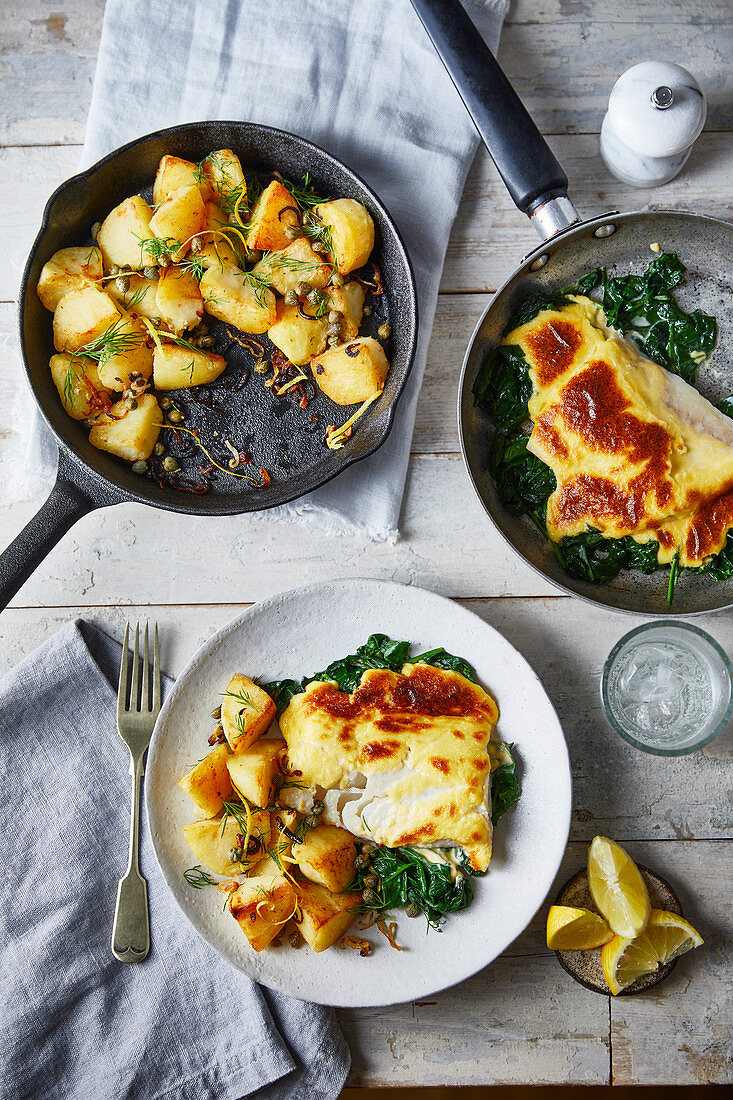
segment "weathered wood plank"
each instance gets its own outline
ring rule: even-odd
[[[651,206],[690,209],[715,216],[730,217],[731,211],[729,179],[733,157],[733,134],[703,134],[682,175],[664,187],[655,189],[633,189],[612,178],[599,157],[597,137],[588,134],[553,138],[550,142],[569,176],[572,196],[582,216],[593,216],[612,209],[643,209]],[[537,245],[536,235],[526,218],[515,209],[486,151],[481,148],[471,169],[450,240],[442,280],[442,292],[483,292],[496,289],[509,277],[521,257]],[[79,147],[40,146],[0,149],[0,246],[8,260],[0,269],[0,301],[14,300],[25,259],[39,226],[44,205],[54,188],[77,169]]]
[[[729,792],[733,734],[732,728],[698,754],[667,759],[650,756],[628,746],[608,727],[601,710],[598,689],[602,664],[617,639],[639,621],[592,609],[570,598],[534,599],[471,600],[467,605],[507,637],[520,650],[540,676],[563,724],[572,762],[574,785],[574,810],[571,839],[587,844],[597,833],[608,834],[622,841],[633,839],[689,840],[695,838],[733,838]],[[76,605],[54,609],[30,608],[6,611],[0,618],[0,674],[75,615],[83,615],[121,639],[126,619],[151,614],[145,606],[88,607],[87,599],[107,604],[124,594],[145,604],[161,604],[154,613],[163,630],[165,667],[175,675],[202,642],[242,609],[227,602],[241,586],[234,572],[221,590],[219,607],[182,606],[181,599],[202,600],[193,571],[178,561],[179,581],[160,577],[144,584],[144,594],[128,577],[128,569],[137,568],[143,576],[156,570],[149,556],[137,554],[127,531],[126,566],[117,559],[118,584],[104,589],[97,579],[86,596],[77,592]],[[733,613],[713,616],[704,625],[730,653],[733,648]],[[336,567],[296,578],[294,564],[303,562],[295,556],[280,568],[291,584],[335,575]],[[267,593],[257,582],[246,586],[242,600],[255,600]],[[522,950],[532,953],[543,948],[538,926]],[[99,569],[98,545],[87,542],[90,573]],[[281,543],[285,529],[280,527],[271,544]],[[390,564],[374,575],[390,577]],[[73,578],[65,578],[67,592]],[[59,580],[56,595],[63,590]]]
[[[533,0],[513,5],[500,42],[499,59],[542,130],[551,133],[598,132],[610,89],[620,73],[633,62],[651,57],[673,58],[688,67],[700,78],[710,101],[708,129],[726,129],[733,124],[732,76],[728,62],[731,52],[731,24],[725,0],[701,7],[693,0],[662,0],[652,8],[625,1],[552,0],[535,7]],[[55,0],[52,12],[43,0],[28,0],[9,9],[0,30],[0,68],[6,108],[0,126],[0,144],[35,144],[78,142],[83,139],[101,25],[102,0]]]

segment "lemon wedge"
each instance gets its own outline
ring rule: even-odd
[[[641,874],[633,861],[623,849],[609,838],[596,835],[589,848],[587,870],[590,893],[597,908],[618,937],[633,938],[643,932],[649,919],[650,903],[648,892]]]
[[[547,924],[547,948],[560,951],[579,950],[588,950],[599,947],[611,940],[614,934],[603,917],[585,908],[557,905],[552,905],[548,911]]]
[[[702,944],[703,940],[699,933],[682,917],[674,913],[656,909],[651,911],[645,931],[636,937],[625,937],[616,935],[602,947],[601,956],[603,972],[612,994],[616,995],[640,977],[653,972],[661,965],[669,962],[686,952]]]

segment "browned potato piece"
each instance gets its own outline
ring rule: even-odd
[[[230,243],[220,235],[220,231],[229,224],[227,216],[219,206],[210,201],[207,205],[207,219],[202,234],[205,243],[203,248],[196,253],[196,257],[206,269],[213,267],[221,269],[228,267],[237,267],[238,261],[234,249]]]
[[[119,311],[110,297],[103,291],[93,286],[87,286],[81,289],[70,291],[61,298],[55,311],[53,321],[54,344],[57,351],[65,351],[74,352],[98,338],[120,319]]]
[[[358,336],[363,316],[363,311],[366,292],[363,286],[356,280],[342,286],[329,288],[330,309],[339,311],[343,314],[342,325],[342,334],[345,340],[352,340]]]
[[[172,266],[161,273],[156,289],[156,307],[163,322],[167,324],[170,330],[179,335],[184,331],[196,327],[203,315],[203,303],[198,283],[194,277],[187,271]]]
[[[250,877],[241,884],[237,890],[230,894],[229,907],[231,913],[238,922],[254,950],[261,951],[271,943],[292,914],[296,906],[295,891],[291,883],[284,876],[274,877]]]
[[[201,280],[200,287],[206,311],[212,316],[231,324],[245,333],[258,334],[266,332],[277,319],[277,307],[275,295],[270,289],[258,290],[250,284],[239,269],[228,267],[210,267]]]
[[[160,390],[175,390],[208,383],[217,378],[226,369],[226,360],[221,356],[180,346],[170,343],[163,343],[161,348],[156,347],[153,354],[153,376],[155,387]]]
[[[111,394],[102,384],[98,376],[96,363],[90,359],[64,353],[52,356],[49,363],[51,374],[65,410],[69,416],[77,420],[86,419],[111,405]]]
[[[148,459],[157,441],[163,418],[156,399],[152,394],[144,393],[138,399],[138,408],[127,412],[123,401],[117,402],[111,409],[111,418],[102,413],[91,429],[89,439],[93,446],[132,462]]]
[[[153,350],[148,342],[149,336],[147,329],[138,321],[124,317],[114,325],[114,338],[120,350],[109,357],[100,360],[98,368],[99,377],[105,386],[112,390],[120,392],[128,388],[132,382],[137,382],[141,378],[147,381],[151,376],[153,368]]]
[[[334,944],[349,928],[356,916],[356,910],[363,904],[361,895],[357,893],[343,894],[333,894],[323,887],[311,882],[302,882],[297,885],[297,898],[302,914],[302,920],[298,925],[299,930],[304,939],[315,952],[320,953]]]
[[[215,873],[222,875],[236,875],[245,872],[261,859],[261,850],[269,845],[269,816],[261,811],[252,811],[249,839],[256,838],[260,841],[258,852],[249,856],[245,854],[241,860],[233,861],[229,858],[229,853],[232,848],[239,848],[239,837],[243,835],[241,826],[235,815],[227,815],[226,820],[221,817],[193,822],[183,826],[184,839],[191,849],[197,861]],[[243,820],[247,819],[243,811]]]
[[[246,207],[247,201],[247,192],[240,160],[231,149],[222,149],[209,154],[202,163],[202,170],[211,190],[218,200],[224,199],[236,191],[235,201],[242,195],[240,207]]]
[[[65,248],[57,251],[43,267],[37,286],[37,293],[44,307],[53,312],[63,296],[71,290],[81,289],[88,285],[88,281],[100,279],[103,273],[101,253],[98,248],[85,246]]]
[[[230,755],[229,745],[223,743],[216,746],[210,753],[179,780],[178,784],[189,797],[197,808],[210,818],[215,816],[221,812],[223,800],[228,800],[232,793],[232,787],[227,766],[227,759]]]
[[[170,246],[169,253],[173,262],[179,262],[190,249],[191,238],[200,232],[206,224],[206,205],[197,186],[181,187],[172,193],[157,209],[150,220],[149,229],[149,237],[163,240]]]
[[[228,685],[222,704],[221,719],[225,734],[234,753],[240,752],[248,748],[268,729],[276,714],[276,706],[270,696],[261,688],[248,678],[240,674],[235,674]]]
[[[160,315],[156,302],[157,280],[147,279],[140,275],[133,274],[128,276],[129,286],[127,292],[120,292],[114,279],[106,283],[106,291],[125,309],[136,315],[145,317],[156,322],[160,322]]]
[[[274,250],[284,250],[290,242],[284,231],[287,225],[296,225],[300,223],[300,215],[294,198],[284,185],[275,179],[267,186],[258,199],[250,218],[250,228],[247,235],[247,245],[249,249]]]
[[[323,224],[329,227],[333,246],[333,259],[340,274],[345,274],[362,266],[366,263],[374,247],[375,237],[374,223],[370,215],[361,203],[349,198],[342,198],[318,204],[313,211]]]
[[[337,404],[346,405],[361,402],[382,391],[389,368],[389,363],[379,342],[369,337],[363,337],[346,344],[331,348],[314,359],[312,364],[313,374],[322,391]]]
[[[197,186],[205,200],[211,197],[211,188],[203,172],[199,170],[198,166],[190,161],[169,155],[164,155],[160,160],[154,183],[153,202],[157,206],[170,197],[176,191],[184,187]]]
[[[272,342],[285,356],[289,361],[297,365],[305,364],[326,347],[326,336],[327,320],[301,316],[298,306],[291,306],[280,300],[277,307],[277,321],[268,329],[268,336]]]
[[[260,739],[248,748],[230,757],[227,765],[231,784],[241,798],[245,798],[256,806],[267,806],[270,802],[273,778],[285,754],[286,746],[283,739]]]
[[[302,872],[307,878],[333,892],[339,894],[348,887],[354,878],[355,872],[354,862],[357,854],[353,836],[348,831],[332,825],[324,824],[307,831],[301,844],[296,846],[293,853]]]
[[[268,254],[252,269],[254,273],[265,279],[279,294],[284,295],[287,291],[294,290],[301,281],[308,282],[311,286],[321,289],[327,285],[332,275],[332,267],[321,258],[312,248],[307,238],[301,237],[292,242],[289,246],[281,251]]]
[[[139,195],[135,195],[125,200],[112,210],[102,224],[97,240],[107,270],[113,265],[139,269],[152,262],[142,243],[154,235],[149,228],[153,213],[147,202]]]

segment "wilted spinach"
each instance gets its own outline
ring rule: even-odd
[[[378,912],[416,906],[426,917],[430,926],[438,930],[446,915],[466,908],[473,900],[473,890],[467,878],[460,874],[453,883],[449,864],[430,862],[417,852],[408,848],[388,848],[379,846],[370,850],[370,863],[359,870],[348,890],[368,893],[364,908]],[[371,875],[377,875],[378,886],[372,890],[363,881]]]

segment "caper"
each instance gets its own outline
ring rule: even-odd
[[[363,852],[355,857],[354,865],[357,870],[365,868],[369,866],[370,861],[368,856]]]
[[[362,898],[365,905],[371,907],[378,906],[379,900],[378,896],[373,889],[365,889],[362,895]]]
[[[308,295],[312,288],[311,284],[304,280],[302,280],[297,283],[295,288],[296,292],[299,296],[304,296]]]
[[[162,396],[159,400],[160,406],[163,410],[169,410],[172,406],[172,399],[167,396]]]
[[[115,279],[115,285],[118,291],[122,294],[126,294],[129,289],[130,285],[130,280],[128,276],[121,276]]]
[[[320,824],[319,816],[315,814],[309,814],[306,818],[305,823],[308,828],[314,828]]]
[[[323,814],[325,810],[325,804],[320,800],[315,800],[313,803],[311,813],[319,816]]]
[[[159,279],[159,273],[157,268],[153,266],[146,266],[143,270],[143,274],[145,278],[150,281],[155,281]]]
[[[291,947],[296,949],[300,947],[302,940],[300,935],[295,929],[288,935],[288,942]]]
[[[326,254],[328,250],[327,246],[322,242],[317,240],[312,243],[312,250],[319,254]]]
[[[101,227],[101,222],[97,221],[92,225],[91,230],[91,234],[92,238],[96,243]]]
[[[160,258],[158,262],[158,266],[164,269],[168,268],[171,264],[171,260],[170,256],[163,254]]]
[[[288,240],[294,241],[303,235],[303,231],[299,225],[286,225],[284,229],[284,234]]]
[[[177,474],[180,470],[180,466],[176,459],[171,456],[167,456],[163,461],[163,467],[165,471],[172,474]]]
[[[218,721],[221,717],[221,709],[222,711],[221,704],[211,711],[211,718]]]
[[[169,413],[168,419],[171,423],[176,424],[183,422],[185,420],[185,416],[180,410],[173,408]]]
[[[203,249],[204,245],[204,240],[202,236],[194,236],[191,241],[190,248],[193,253],[198,253]]]
[[[242,848],[237,847],[233,847],[228,850],[228,857],[231,863],[241,862],[243,856],[243,852]]]
[[[405,907],[405,911],[406,915],[410,918],[414,918],[420,916],[421,910],[419,906],[413,902],[411,902]]]
[[[262,257],[262,251],[258,249],[248,249],[248,258],[252,263],[259,261]]]
[[[342,332],[342,326],[340,322],[329,323],[326,328],[326,334],[330,336],[337,335],[335,336],[340,336]]]
[[[115,276],[120,273],[122,269],[118,265],[112,264],[109,269],[109,274]]]
[[[125,399],[124,403],[129,411],[135,411],[138,407],[138,400],[134,397],[130,396]]]
[[[331,285],[338,287],[344,286],[344,279],[342,275],[335,271],[331,278]]]
[[[379,326],[377,335],[381,339],[387,339],[391,334],[391,325],[386,322]]]
[[[328,321],[333,324],[342,322],[343,314],[341,311],[333,309],[328,314]]]
[[[131,468],[133,473],[140,475],[145,474],[148,470],[148,463],[144,460],[138,460],[132,464]]]
[[[342,342],[342,338],[337,335],[332,335],[328,337],[327,342],[329,346],[334,347],[339,346]]]
[[[272,785],[275,790],[279,790],[283,786],[286,781],[286,777],[284,776],[282,772],[276,771],[272,778]]]
[[[371,316],[373,311],[373,310],[372,306],[365,306],[363,310],[363,315],[367,317]]]
[[[199,346],[203,349],[210,349],[215,345],[216,341],[215,337],[208,335],[204,335],[199,340]]]
[[[298,304],[298,295],[295,290],[289,290],[285,292],[284,299],[285,303],[290,306],[294,306]]]
[[[165,451],[165,447],[163,443],[159,442],[155,444],[154,451],[155,455],[159,457],[163,455]]]
[[[261,846],[261,842],[259,838],[255,837],[250,837],[247,844],[247,854],[249,855],[254,854],[260,851]]]
[[[268,361],[263,358],[257,358],[254,363],[254,367],[255,373],[260,374],[266,373],[269,369],[270,365]]]
[[[372,874],[369,874],[364,877],[363,882],[363,886],[370,889],[375,889],[378,885],[378,879],[376,875]]]

